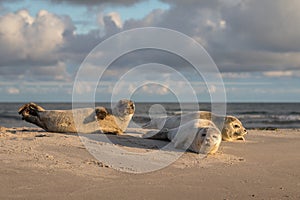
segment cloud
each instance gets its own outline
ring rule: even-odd
[[[211,85],[208,89],[209,93],[216,93],[217,89],[218,88],[214,85]]]
[[[140,2],[145,0],[112,0],[114,1],[108,0],[84,0],[86,1],[78,0],[51,0],[51,2],[56,3],[63,3],[82,5],[90,5],[88,6],[97,5],[105,4],[118,5],[125,5],[127,6]]]
[[[277,70],[300,69],[300,52],[293,52],[283,53],[268,51],[264,51],[256,50],[258,51],[250,50],[242,50],[238,51],[238,47],[235,51],[229,50],[228,51],[222,50],[218,50],[214,51],[211,55],[214,60],[219,67],[222,72],[248,72]]]
[[[229,37],[229,34],[233,34],[230,41],[234,43],[240,44],[247,48],[250,48],[256,50],[262,50],[276,52],[290,52],[300,51],[300,27],[295,25],[300,17],[298,10],[300,6],[300,2],[296,0],[287,1],[281,0],[268,0],[262,1],[254,0],[245,0],[247,1],[242,1],[238,4],[226,7],[221,10],[223,16],[230,28],[226,36]]]
[[[124,22],[124,29],[130,29],[140,27],[144,27],[151,26],[155,27],[155,26],[159,27],[159,25],[160,21],[164,19],[164,15],[165,11],[161,9],[155,9],[148,14],[142,19],[129,19]]]
[[[119,13],[115,12],[110,12],[112,13],[108,13],[107,16],[108,18],[109,16],[110,20],[114,22],[115,26],[121,29],[123,25],[122,23],[121,16],[120,17]]]
[[[116,12],[110,12],[99,20],[100,24],[103,24],[105,30],[105,34],[108,36],[109,36],[121,31],[123,26],[122,19],[121,21],[121,16]]]
[[[65,43],[64,34],[69,31],[72,31],[73,27],[68,23],[68,19],[52,14],[45,10],[41,10],[36,17],[32,17],[27,10],[21,10],[15,13],[9,13],[0,17],[0,27],[6,27],[0,29],[0,66],[13,65],[20,65],[26,63],[30,63],[31,65],[34,63],[40,64],[42,63],[47,64],[55,62],[59,59],[58,51]]]
[[[297,71],[287,70],[285,71],[273,71],[263,72],[263,76],[264,75],[268,77],[300,77],[300,71]]]
[[[259,76],[270,78],[284,77],[288,78],[300,76],[298,72],[300,68],[300,27],[298,23],[300,2],[296,0],[266,0],[262,1],[256,0],[207,0],[199,1],[161,0],[170,5],[167,10],[155,9],[141,19],[132,19],[124,20],[118,12],[112,12],[104,15],[102,9],[91,9],[91,20],[98,21],[99,27],[76,34],[76,25],[70,17],[55,14],[42,9],[36,16],[30,15],[29,11],[23,9],[13,13],[6,11],[0,15],[0,62],[0,81],[14,81],[49,82],[54,81],[67,82],[72,80],[80,64],[92,49],[98,44],[113,34],[133,28],[153,26],[168,28],[179,31],[193,38],[202,44],[216,63],[222,73],[223,78],[232,79],[246,79],[251,80],[254,72],[258,72]],[[114,61],[105,74],[104,81],[112,81],[116,80],[129,69],[138,65],[151,62],[161,63],[170,66],[183,73],[187,72],[190,65],[183,59],[170,53],[146,49],[146,50],[129,53]],[[118,1],[111,1],[105,0],[101,1],[91,0],[86,1],[52,0],[51,3],[62,3],[67,6],[82,5],[90,6],[95,5],[104,7],[113,5],[118,6],[129,6],[142,1],[136,0]],[[118,52],[118,45],[113,45],[94,60],[107,57]],[[85,76],[93,79],[98,66],[96,61],[90,67]],[[214,92],[216,88],[212,87],[204,90]],[[174,41],[174,47],[183,49],[176,42]],[[89,86],[84,86],[81,91],[87,90]],[[198,88],[201,93],[203,89],[202,86]],[[155,72],[162,74],[163,70]],[[165,92],[162,88],[161,95]],[[121,43],[127,43],[125,39]]]
[[[5,28],[0,29],[0,80],[4,80],[8,81],[12,80],[17,81],[24,81],[28,80],[33,81],[49,81],[53,80],[58,81],[69,81],[71,76],[67,71],[67,67],[68,57],[64,57],[64,54],[60,53],[61,49],[65,46],[68,40],[66,38],[73,34],[74,28],[69,18],[55,15],[45,10],[40,10],[35,17],[31,16],[27,10],[20,10],[14,13],[8,13],[0,17],[0,26]]]
[[[251,1],[232,0],[228,1],[213,0],[195,1],[174,1],[164,0],[163,2],[170,4],[169,10],[155,9],[142,19],[131,19],[123,21],[117,12],[112,12],[104,16],[98,12],[99,29],[91,30],[87,33],[76,34],[74,25],[71,18],[56,15],[42,10],[37,16],[33,17],[25,10],[0,16],[0,25],[7,28],[0,30],[0,42],[1,46],[0,51],[0,66],[17,65],[55,65],[59,61],[68,61],[77,66],[96,45],[111,35],[127,29],[149,26],[156,26],[174,29],[182,32],[192,37],[204,45],[222,72],[241,72],[264,71],[300,68],[300,27],[296,25],[300,15],[297,9],[300,5],[298,1],[292,0],[287,3],[281,0]],[[133,62],[146,61],[150,60],[168,64],[179,68],[187,64],[154,53],[146,55],[132,56],[119,62],[119,67],[127,66]],[[77,4],[85,4],[81,1],[56,0],[51,2],[61,2]],[[113,1],[117,4],[131,4],[138,1]],[[103,3],[108,1],[85,1],[86,4]],[[115,46],[107,50],[113,52]]]
[[[144,93],[149,94],[162,95],[166,95],[170,93],[169,87],[167,85],[161,86],[163,85],[151,84],[145,84],[144,86],[143,84],[142,90]]]
[[[220,74],[222,75],[222,78],[235,79],[239,79],[250,78],[251,76],[251,74],[249,73],[244,73],[236,72],[238,73],[226,72],[228,73],[224,73]]]
[[[4,67],[0,67],[0,81],[12,82],[11,81],[17,82],[32,81],[32,82],[39,81],[47,82],[54,81],[64,82],[68,82],[72,81],[72,75],[71,73],[67,71],[67,67],[65,63],[63,62],[58,62],[57,64],[53,65],[44,66],[22,67],[16,66]]]
[[[20,90],[18,88],[14,87],[9,87],[8,89],[7,87],[7,92],[10,94],[19,94],[20,92]]]
[[[298,10],[300,6],[300,2],[296,0],[287,1],[281,0],[266,0],[262,1],[256,0],[232,0],[228,1],[216,0],[208,0],[198,1],[194,0],[188,1],[180,1],[162,0],[172,5],[161,24],[176,28],[176,30],[182,31],[191,35],[198,33],[202,35],[208,40],[211,47],[215,47],[221,45],[228,49],[232,48],[261,50],[276,52],[300,51],[299,39],[300,27],[295,25],[300,17]],[[188,27],[188,24],[194,24],[194,26]],[[175,21],[179,23],[174,25]],[[185,14],[183,12],[188,10]],[[183,30],[187,28],[189,30]],[[214,43],[216,46],[212,46]]]
[[[105,26],[105,21],[111,21],[115,24],[113,25],[119,28],[120,29],[121,29],[123,25],[121,17],[119,13],[115,12],[111,12],[107,14],[104,17],[102,13],[101,12],[98,16],[98,22],[101,26]]]
[[[180,31],[192,37],[202,44],[208,51],[217,64],[221,71],[230,72],[246,72],[284,69],[289,68],[300,68],[299,60],[300,50],[300,27],[295,25],[300,17],[298,10],[300,6],[300,2],[295,0],[287,2],[282,0],[268,0],[264,1],[250,0],[241,1],[241,0],[222,1],[218,0],[208,1],[173,1],[165,0],[164,2],[171,4],[170,9],[163,11],[153,11],[144,18],[140,20],[129,20],[124,22],[124,29],[147,26],[156,26],[169,28]]]
[[[69,73],[67,71],[67,66],[62,62],[58,62],[58,64],[57,65],[43,66],[37,68],[33,70],[26,71],[24,75],[26,76],[27,80],[31,80],[50,81],[67,81],[65,82],[71,81],[71,77]]]

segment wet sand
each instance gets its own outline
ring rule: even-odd
[[[119,165],[116,167],[105,161],[93,157],[86,148],[78,135],[51,133],[45,132],[40,128],[0,128],[0,199],[145,199],[300,199],[300,155],[299,151],[300,141],[300,130],[276,130],[272,131],[250,130],[245,142],[222,142],[219,153],[204,158],[194,153],[186,152],[174,163],[162,169],[151,172],[136,174],[133,168],[132,173],[120,171],[122,165],[129,164],[124,161],[120,161]],[[161,143],[151,140],[147,142],[140,138],[116,136],[109,136],[117,146],[127,151],[129,156],[133,151],[141,153],[157,151]],[[132,134],[141,130],[131,129],[126,132]],[[117,152],[111,149],[111,157],[116,156]],[[149,160],[149,165],[157,159]],[[102,141],[94,141],[98,144]]]

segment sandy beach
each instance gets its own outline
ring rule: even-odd
[[[68,134],[49,133],[37,128],[23,128],[0,129],[0,199],[300,199],[300,158],[299,154],[300,138],[300,130],[295,129],[269,130],[250,130],[245,142],[222,142],[219,153],[204,158],[194,153],[186,152],[180,158],[170,165],[162,169],[147,173],[140,174],[124,172],[100,159],[94,158],[85,147],[78,135]],[[124,148],[128,152],[145,152],[158,151],[155,141],[149,140],[149,143],[133,137],[110,136],[120,148]],[[141,131],[134,129],[128,129],[127,134]],[[112,150],[110,155],[114,157],[117,153]],[[127,161],[120,161],[119,167]]]

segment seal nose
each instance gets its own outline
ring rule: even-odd
[[[135,108],[134,102],[130,100],[129,102],[130,108],[134,110]]]
[[[206,138],[205,140],[205,144],[208,145],[211,143],[211,139],[210,138]]]
[[[245,128],[244,130],[245,134],[247,134],[247,130]]]

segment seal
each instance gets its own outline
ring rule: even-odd
[[[207,154],[213,154],[217,152],[221,143],[222,139],[222,135],[218,128],[216,127],[214,123],[209,120],[201,119],[194,119],[176,128],[171,129],[163,128],[160,132],[155,132],[151,131],[142,136],[144,137],[142,138],[151,139],[164,140],[168,140],[174,143],[174,147],[180,149],[188,150],[196,153]]]
[[[244,127],[240,121],[240,120],[233,116],[219,116],[207,111],[199,111],[195,112],[192,112],[187,114],[158,118],[154,118],[149,122],[143,125],[142,128],[149,129],[158,129],[163,130],[161,129],[166,128],[170,129],[178,127],[182,124],[184,124],[192,120],[197,119],[204,119],[213,121],[214,123],[221,132],[222,134],[222,140],[226,141],[245,140],[244,135],[246,135],[247,131]]]
[[[19,108],[18,113],[22,115],[22,119],[30,123],[34,124],[48,132],[69,133],[95,133],[99,132],[104,133],[109,133],[121,135],[127,128],[133,115],[135,110],[135,106],[133,101],[124,99],[120,100],[112,110],[107,109],[103,107],[89,108],[84,108],[69,110],[46,110],[40,106],[34,103],[25,104]]]

